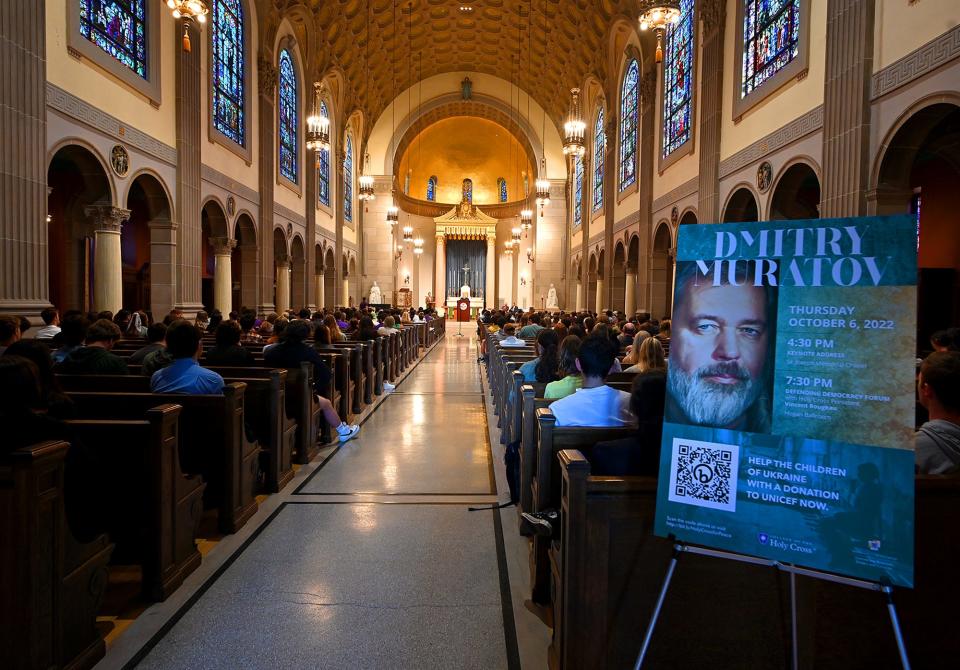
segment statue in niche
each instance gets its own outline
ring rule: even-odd
[[[369,293],[368,303],[372,305],[382,304],[382,293],[376,281],[374,281]]]
[[[551,283],[548,292],[546,302],[546,309],[559,309],[558,298],[557,292],[553,283]]]
[[[469,77],[465,77],[461,83],[461,94],[463,100],[471,100],[472,96],[472,82]]]

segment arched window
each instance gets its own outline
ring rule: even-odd
[[[468,202],[472,203],[473,189],[473,184],[471,179],[464,179],[462,185],[462,195]]]
[[[498,180],[498,187],[499,201],[503,203],[507,202],[508,196],[507,185],[506,180],[501,176]]]
[[[664,69],[663,127],[662,136],[662,157],[666,157],[690,139],[690,123],[692,92],[694,33],[694,0],[681,0],[680,5],[681,16],[678,22],[667,30]]]
[[[745,97],[786,66],[799,55],[800,19],[801,0],[746,0],[743,15],[743,39],[742,76],[740,98]]]
[[[146,0],[80,0],[80,31],[81,35],[144,79],[148,78],[148,57],[146,20],[147,16]]]
[[[605,148],[604,115],[604,111],[601,106],[598,110],[594,131],[593,152],[593,178],[592,182],[593,204],[593,211],[599,211],[603,206],[603,180]]]
[[[345,145],[345,154],[343,167],[344,187],[344,199],[343,203],[344,211],[344,220],[348,222],[352,222],[353,178],[353,156],[352,139],[350,135],[347,135]]]
[[[242,0],[214,0],[211,19],[212,39],[212,116],[214,128],[229,139],[241,146],[245,146],[245,98],[244,21]]]
[[[297,80],[292,58],[288,50],[284,49],[280,52],[279,63],[278,107],[279,137],[279,169],[282,176],[294,183],[298,183],[298,112],[297,103],[298,97]]]
[[[329,171],[329,149],[323,149],[318,152],[318,200],[322,205],[329,206],[330,204],[329,182],[330,178]],[[328,109],[324,101],[320,102],[320,114],[324,117],[329,119]]]
[[[428,180],[426,191],[426,199],[429,201],[435,201],[436,197],[437,177],[432,175]]]
[[[575,227],[581,224],[582,210],[584,171],[584,165],[581,156],[574,154],[574,215],[573,226]]]
[[[636,150],[639,107],[639,67],[636,60],[631,60],[627,66],[622,86],[620,104],[619,169],[619,190],[621,191],[635,183],[637,170],[637,154]]]

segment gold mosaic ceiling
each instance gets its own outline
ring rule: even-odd
[[[569,88],[582,81],[589,72],[604,80],[609,30],[619,17],[635,25],[638,0],[412,0],[268,0],[282,16],[288,16],[309,44],[314,72],[324,73],[333,66],[344,70],[349,98],[371,119],[376,119],[394,94],[423,78],[451,71],[478,71],[516,82],[533,96],[558,123],[569,105]],[[369,51],[369,76],[363,63]],[[472,11],[462,12],[460,6],[471,6]]]

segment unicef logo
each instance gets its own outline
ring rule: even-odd
[[[693,468],[693,475],[700,484],[707,484],[711,482],[715,475],[714,471],[708,464],[700,463]]]

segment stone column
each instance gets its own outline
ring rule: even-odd
[[[258,57],[258,141],[259,153],[258,158],[259,172],[258,179],[260,202],[258,227],[259,257],[259,271],[256,296],[258,304],[249,306],[254,307],[261,313],[274,311],[272,288],[274,281],[273,262],[274,258],[273,239],[274,217],[274,192],[276,180],[275,132],[275,96],[277,73],[272,52],[263,48]]]
[[[820,213],[825,218],[865,215],[867,210],[866,188],[869,182],[870,157],[869,152],[871,121],[870,99],[873,62],[875,0],[828,0],[825,73],[823,143],[823,180]]]
[[[496,294],[496,274],[497,270],[496,251],[496,231],[488,232],[486,238],[487,243],[486,260],[486,277],[484,299],[485,304],[488,309],[495,309],[497,305]]]
[[[95,312],[107,310],[115,313],[122,308],[122,269],[120,232],[122,224],[129,219],[131,211],[107,205],[94,205],[85,208],[85,213],[94,227],[94,278],[93,303]]]
[[[177,239],[176,305],[188,316],[203,308],[201,297],[201,277],[202,251],[200,186],[201,182],[201,124],[198,110],[201,106],[200,63],[202,49],[196,47],[187,53],[181,46],[184,29],[189,32],[191,42],[198,46],[204,43],[196,23],[179,20],[172,37],[176,66],[176,94],[175,99],[177,170],[177,212],[179,216]]]
[[[520,255],[519,247],[515,244],[513,253],[511,256],[512,263],[511,286],[512,293],[511,296],[511,306],[518,305],[519,291],[519,253]]]
[[[698,213],[700,224],[720,221],[719,181],[720,147],[722,120],[724,27],[726,12],[726,0],[704,0],[698,3],[697,10],[703,25],[702,45],[699,57],[701,70],[699,119],[699,168]]]
[[[344,273],[341,284],[342,288],[342,300],[341,302],[342,306],[347,307],[349,306],[349,278],[348,274]]]
[[[291,270],[291,260],[289,256],[279,256],[275,259],[276,275],[276,287],[275,310],[281,315],[290,308],[291,286],[290,282]]]
[[[659,65],[654,64],[652,69],[642,76],[640,82],[640,134],[638,146],[639,154],[642,158],[638,167],[639,214],[639,226],[642,239],[653,239],[652,200],[653,167],[659,154],[656,146],[654,125],[658,116],[655,103]],[[651,265],[648,263],[639,267],[637,272],[641,280],[640,291],[649,296],[651,291],[652,273]]]
[[[598,277],[596,284],[596,297],[594,310],[599,314],[603,308],[605,300],[605,283],[603,277]]]
[[[446,270],[445,247],[445,236],[441,234],[437,234],[436,239],[436,249],[435,264],[436,270],[434,294],[436,298],[438,306],[442,305],[445,310],[446,306]]]
[[[628,267],[625,276],[625,307],[624,312],[629,317],[635,313],[636,309],[636,281],[637,277],[635,268]]]
[[[0,51],[4,64],[0,71],[0,107],[3,111],[2,119],[4,154],[0,171],[0,240],[0,313],[12,313],[32,318],[38,324],[40,311],[49,305],[48,234],[47,214],[46,39],[45,12],[34,0],[4,0],[0,14]]]
[[[214,274],[214,308],[220,310],[223,315],[228,315],[232,308],[232,252],[236,245],[237,241],[224,237],[214,237],[209,239],[213,248],[215,265]]]
[[[323,308],[325,305],[325,279],[324,268],[320,267],[315,277],[315,285],[316,307],[318,310]]]
[[[582,283],[579,279],[575,283],[575,303],[574,303],[576,311],[580,311],[583,309],[582,290]]]

